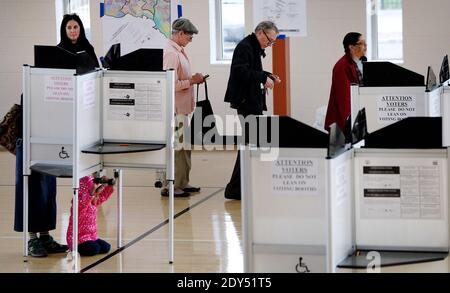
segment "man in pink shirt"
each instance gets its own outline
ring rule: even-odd
[[[164,53],[163,66],[165,70],[170,69],[174,69],[176,74],[175,81],[175,95],[176,133],[184,133],[183,129],[188,126],[189,120],[189,115],[193,112],[195,107],[194,90],[193,84],[200,84],[204,82],[204,76],[200,73],[192,74],[189,58],[186,54],[184,49],[192,40],[194,34],[199,34],[197,29],[188,19],[180,18],[173,22],[172,27],[172,35],[164,49]],[[199,192],[201,188],[189,186],[189,175],[191,167],[191,151],[181,146],[183,143],[183,135],[179,135],[178,140],[179,144],[175,153],[175,189],[174,193],[176,197],[186,197],[190,195],[190,192]],[[168,196],[167,188],[162,190],[161,195]]]

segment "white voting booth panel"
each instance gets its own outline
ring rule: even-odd
[[[449,245],[448,190],[448,154],[446,149],[428,150],[408,150],[356,149],[355,154],[355,201],[356,217],[355,221],[356,233],[356,242],[358,249],[367,250],[428,251],[448,251]]]
[[[71,165],[73,156],[74,116],[73,110],[74,92],[74,70],[41,69],[24,67],[24,82],[28,83],[28,88],[24,88],[24,110],[28,112],[24,114],[24,122],[28,127],[24,127],[24,150],[26,149],[24,160],[24,171],[29,174],[28,158],[32,163],[49,162]],[[59,155],[63,148],[68,155]],[[55,121],[60,121],[56,125]]]
[[[365,107],[368,131],[370,133],[401,120],[410,117],[441,117],[441,100],[442,86],[430,92],[425,92],[425,87],[361,87],[356,85],[351,87],[351,123],[354,124],[358,112]]]
[[[442,118],[443,138],[442,136],[443,142],[443,146],[450,147],[450,86],[446,84],[443,88],[442,101]]]
[[[290,272],[334,272],[338,263],[346,258],[352,251],[352,183],[352,150],[332,160],[326,160],[327,149],[281,148],[275,161],[262,161],[260,150],[249,150],[241,151],[242,203],[244,246],[244,272],[267,273]]]
[[[167,115],[166,94],[166,80],[167,76],[166,72],[140,72],[118,71],[105,71],[103,82],[103,139],[106,141],[112,140],[119,141],[149,141],[153,142],[166,143],[167,130],[166,119]]]
[[[100,156],[86,156],[81,153],[81,147],[94,144],[100,140],[100,127],[99,123],[100,113],[100,101],[96,98],[101,90],[100,86],[101,72],[95,72],[80,76],[75,75],[75,70],[48,69],[34,68],[24,66],[24,82],[27,86],[24,90],[24,137],[24,174],[29,175],[31,166],[38,164],[77,166],[73,173],[83,176],[100,169]],[[78,187],[78,182],[74,176],[74,187]]]
[[[62,173],[51,174],[58,177],[73,177],[74,198],[73,203],[74,211],[78,211],[78,195],[79,179],[105,167],[148,168],[154,167],[166,169],[170,193],[169,200],[169,261],[173,263],[173,180],[174,176],[173,159],[173,133],[174,93],[174,72],[150,72],[106,71],[100,70],[82,75],[76,75],[74,70],[48,69],[32,68],[24,65],[23,87],[24,91],[24,246],[24,256],[27,256],[27,248],[28,182],[28,177],[31,173],[30,166],[42,170],[42,165],[51,166],[51,171],[62,171]],[[102,155],[103,142],[119,143],[123,148],[135,144],[144,144],[139,153],[131,153],[116,155]],[[122,174],[120,170],[118,192],[118,246],[121,246],[122,213],[121,206],[121,182]],[[75,245],[73,252],[74,260],[74,271],[79,272],[77,249]],[[74,243],[76,243],[78,213],[74,212],[73,218],[74,224]],[[165,147],[163,151],[151,152],[155,148]],[[131,147],[125,151],[134,152]]]
[[[24,94],[23,107],[24,111],[23,124],[23,174],[24,206],[23,221],[24,225],[23,234],[23,248],[24,256],[28,256],[27,247],[28,217],[28,177],[31,173],[31,169],[40,170],[57,177],[72,177],[72,186],[74,190],[73,209],[78,211],[78,190],[80,178],[101,169],[100,156],[85,156],[81,152],[83,146],[91,146],[100,140],[100,100],[96,99],[101,91],[100,82],[102,75],[99,70],[85,75],[75,75],[75,71],[71,70],[33,68],[24,65],[23,72],[23,90]],[[74,243],[77,243],[78,212],[73,212],[74,228]],[[77,247],[74,248],[74,270],[78,271]]]
[[[171,126],[168,122],[167,100],[170,95],[171,86],[169,88],[166,72],[140,72],[118,71],[105,71],[103,86],[103,138],[105,142],[152,143],[167,144],[167,129]],[[117,155],[103,155],[104,166],[128,166],[154,168],[165,168],[167,159],[166,154],[166,149],[158,151]],[[134,103],[127,103],[127,100],[133,100]]]
[[[73,186],[79,187],[79,180],[83,177],[89,175],[94,171],[98,171],[102,168],[100,155],[95,155],[82,153],[82,150],[98,143],[101,139],[101,132],[99,123],[101,116],[101,102],[99,98],[101,91],[101,84],[102,72],[98,71],[92,73],[76,76],[76,85],[75,89],[76,99],[76,106],[75,135],[74,140],[76,148],[76,152],[74,153]]]

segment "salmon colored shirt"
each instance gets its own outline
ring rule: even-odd
[[[176,74],[175,79],[176,83],[175,88],[175,113],[187,115],[193,112],[195,107],[194,91],[194,87],[190,85],[190,80],[192,76],[190,62],[182,47],[173,41],[169,39],[164,49],[163,67],[165,70],[170,69],[174,69]]]

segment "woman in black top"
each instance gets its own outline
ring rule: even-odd
[[[28,230],[30,237],[28,244],[28,255],[35,257],[45,257],[50,253],[59,253],[67,251],[68,247],[55,241],[48,231],[56,229],[57,211],[57,204],[56,200],[57,190],[57,183],[55,177],[38,173],[32,172],[29,178],[29,223]],[[96,67],[100,67],[93,47],[86,38],[84,28],[81,20],[77,14],[66,14],[63,19],[60,30],[61,37],[61,41],[57,46],[73,53],[82,51],[86,51],[93,61]],[[23,230],[23,157],[22,153],[23,149],[23,142],[21,134],[16,143],[16,196],[15,215],[14,230],[21,233]]]
[[[96,67],[99,67],[99,63],[93,47],[89,42],[86,37],[84,27],[82,22],[80,18],[77,14],[66,14],[63,18],[60,29],[60,35],[61,41],[57,46],[62,48],[73,53],[76,53],[82,51],[86,51],[94,62]]]

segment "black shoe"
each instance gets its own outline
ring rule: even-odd
[[[53,239],[52,236],[48,235],[50,236],[44,236],[40,237],[40,241],[41,241],[43,246],[49,254],[52,253],[62,253],[67,251],[69,246],[60,244]]]
[[[30,239],[28,242],[28,253],[30,256],[37,257],[47,257],[47,252],[39,238],[35,238],[37,239]]]
[[[184,193],[174,193],[174,197],[189,197],[190,195],[190,193],[186,192],[182,192]],[[161,189],[161,196],[166,197],[170,196],[169,195],[169,191],[167,189],[163,189],[162,191]]]
[[[227,199],[240,200],[241,200],[241,196],[240,195],[236,195],[232,194],[233,195],[227,194],[226,193],[224,197]]]
[[[187,187],[182,190],[185,192],[196,193],[200,192],[201,188],[199,187]]]
[[[225,189],[224,196],[227,199],[241,200],[240,188],[238,189],[235,188],[233,191],[229,184],[228,183]]]

